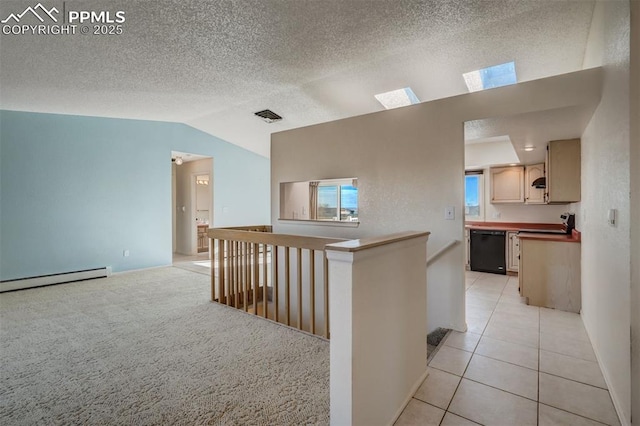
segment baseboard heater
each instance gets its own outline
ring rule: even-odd
[[[73,282],[106,277],[111,275],[111,267],[101,267],[92,269],[47,275],[23,278],[14,280],[0,281],[0,293],[4,292],[58,284]]]

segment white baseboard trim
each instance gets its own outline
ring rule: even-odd
[[[0,292],[19,290],[56,284],[66,283],[106,277],[110,275],[111,271],[111,267],[101,267],[92,269],[55,274],[46,275],[5,281],[0,282]]]
[[[603,368],[602,358],[599,352],[598,346],[593,343],[594,341],[589,331],[589,327],[587,326],[586,317],[583,310],[581,310],[580,315],[588,337],[595,354],[598,365],[602,373],[615,409],[618,419],[623,426],[631,425],[630,419],[627,419],[622,408],[619,397],[611,385],[611,379],[607,370]]]
[[[429,374],[429,366],[427,368],[410,390],[409,395],[407,396],[398,410],[395,414],[392,421],[389,425],[393,425],[398,419],[417,391]]]
[[[143,271],[165,268],[169,267],[173,267],[173,264],[167,264],[163,265],[160,265],[137,269],[133,269],[111,273],[111,275],[115,275],[115,276],[133,273]]]

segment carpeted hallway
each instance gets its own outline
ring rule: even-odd
[[[209,302],[209,276],[181,269],[168,267],[116,275],[109,278],[0,294],[0,362],[2,366],[0,393],[0,423],[6,425],[61,424],[185,424],[279,424],[329,424],[329,346],[327,342],[217,304]]]

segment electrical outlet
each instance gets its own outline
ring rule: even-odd
[[[129,257],[130,253],[129,250],[123,250],[123,257]]]

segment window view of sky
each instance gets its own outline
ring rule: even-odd
[[[341,185],[341,198],[340,202],[342,208],[351,209],[357,209],[357,188],[349,185]],[[335,207],[337,200],[337,186],[320,186],[318,194],[318,205],[323,206],[330,206]]]
[[[504,63],[463,74],[464,79],[470,92],[472,92],[499,87],[517,83],[517,79],[515,69],[515,62]]]
[[[481,79],[483,85],[483,89],[488,89],[517,83],[515,68],[515,62],[509,62],[503,64],[497,65],[480,70]]]
[[[465,206],[475,206],[479,204],[478,196],[479,194],[478,188],[479,188],[478,182],[479,178],[477,175],[465,176]]]

